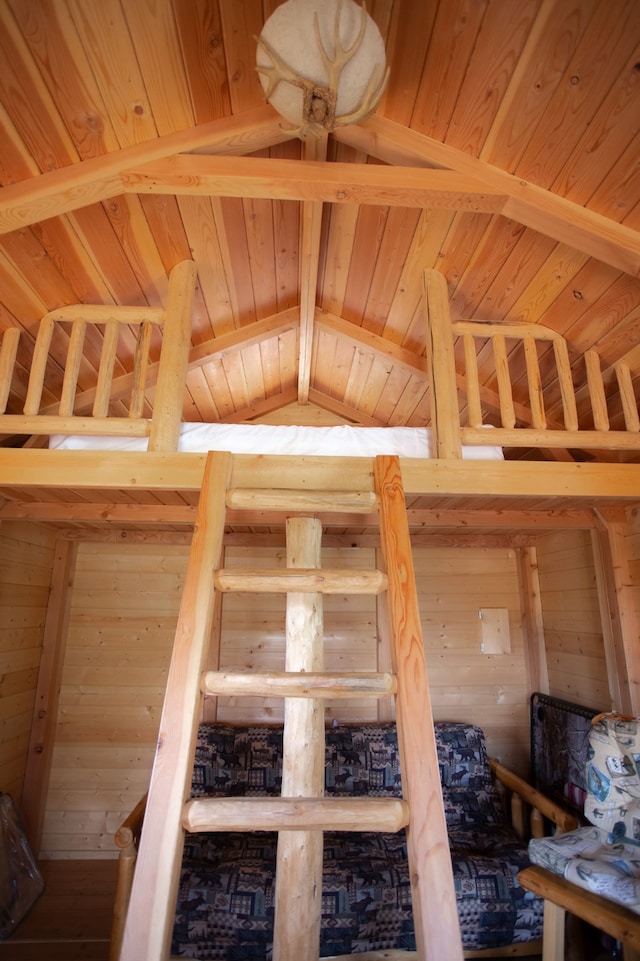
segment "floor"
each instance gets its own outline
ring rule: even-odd
[[[117,860],[79,860],[75,861],[55,860],[42,862],[40,867],[45,883],[45,892],[16,928],[10,939],[0,944],[0,961],[108,961],[110,934],[117,869]]]
[[[108,961],[110,935],[117,866],[116,860],[89,860],[67,861],[44,861],[40,866],[45,882],[45,892],[17,928],[9,940],[0,943],[0,961]],[[613,946],[603,944],[597,932],[591,930],[586,932],[578,931],[567,937],[567,961],[608,961],[620,957]],[[527,961],[541,961],[530,957]]]

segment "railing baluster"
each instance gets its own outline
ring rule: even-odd
[[[84,341],[86,329],[86,323],[82,320],[73,321],[69,343],[59,410],[60,416],[71,416],[73,412],[78,377],[83,354]]]
[[[48,315],[41,320],[34,348],[27,394],[23,410],[25,415],[34,415],[39,412],[47,363],[54,327],[54,320]]]
[[[2,341],[0,349],[0,413],[4,413],[6,410],[18,348],[20,335],[20,328],[12,327],[6,330],[2,336]]]
[[[608,431],[610,427],[606,397],[599,356],[595,350],[590,350],[585,353],[585,360],[588,388],[591,405],[595,430]]]
[[[472,334],[464,333],[463,340],[465,363],[465,374],[467,394],[468,422],[471,427],[479,427],[483,424],[480,396],[478,369],[475,339]]]
[[[533,336],[527,334],[523,339],[531,413],[533,427],[539,429],[545,429],[547,425],[545,413],[536,341]]]
[[[93,417],[107,417],[108,413],[111,388],[119,334],[119,323],[115,321],[108,321],[105,325],[105,330],[100,362],[96,394],[93,409]]]
[[[144,408],[144,395],[146,380],[146,375],[149,359],[149,349],[153,325],[145,320],[140,326],[137,341],[134,362],[134,379],[129,410],[129,417],[134,418],[142,417]]]
[[[563,338],[557,336],[553,341],[554,353],[562,400],[564,420],[565,430],[578,430],[578,418],[567,345]]]
[[[501,333],[493,336],[493,352],[497,378],[502,427],[513,428],[516,422],[508,363],[505,338]]]
[[[640,431],[640,422],[630,369],[627,364],[616,364],[614,367],[620,393],[626,427],[627,431],[636,432]]]

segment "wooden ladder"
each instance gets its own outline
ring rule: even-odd
[[[404,496],[398,458],[385,456],[374,459],[374,490],[351,492],[231,488],[233,456],[226,453],[209,453],[207,461],[182,598],[144,824],[121,951],[120,961],[165,961],[169,952],[185,830],[278,830],[273,961],[313,961],[319,954],[323,830],[396,831],[406,825],[417,953],[397,952],[429,961],[461,961],[463,956],[441,793],[438,764]],[[282,798],[188,799],[202,693],[285,697]],[[394,695],[404,798],[324,798],[324,698]],[[285,673],[235,674],[204,670],[217,593],[226,591],[269,591],[287,594]],[[322,593],[377,593],[385,591],[390,633],[393,674],[330,674],[322,671]],[[257,509],[286,511],[287,519],[287,568],[279,570],[219,570],[227,509]],[[341,511],[369,514],[378,506],[384,571],[327,570],[320,567],[321,523],[312,514]],[[363,475],[369,475],[370,460],[363,460]]]

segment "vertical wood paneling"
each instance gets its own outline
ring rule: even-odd
[[[113,857],[113,831],[147,788],[187,558],[185,546],[81,544],[74,588],[55,748],[45,823],[44,857]],[[414,547],[414,561],[435,720],[468,720],[479,724],[486,730],[490,752],[523,774],[528,774],[528,684],[516,553],[507,548]],[[221,668],[285,669],[285,595],[226,594],[222,603]],[[324,600],[325,668],[330,671],[376,671],[378,645],[375,597],[327,595]],[[282,722],[282,699],[219,698],[218,719],[233,722]],[[482,654],[478,611],[482,606],[508,610],[511,653],[498,655]],[[284,547],[228,546],[224,566],[276,567],[285,565]],[[331,547],[322,551],[323,567],[374,568],[374,548]],[[327,702],[327,721],[377,720],[378,703],[372,699]]]
[[[20,803],[31,725],[54,554],[55,534],[46,527],[17,522],[4,521],[0,526],[0,790],[11,794],[16,804]]]
[[[550,694],[594,708],[609,709],[611,704],[607,678],[607,668],[591,540],[588,531],[567,531],[540,537],[537,543],[543,619],[546,644]]]
[[[113,832],[147,789],[188,553],[186,546],[80,544],[71,608],[66,657],[63,672],[57,729],[41,856],[75,858],[115,855]]]
[[[512,549],[487,548],[425,547],[414,547],[414,562],[430,683],[434,719],[467,721],[479,724],[486,732],[489,752],[523,775],[528,775],[529,751],[529,694],[516,555]],[[509,654],[489,655],[481,652],[481,628],[478,611],[485,607],[506,609],[508,614],[511,649]]]

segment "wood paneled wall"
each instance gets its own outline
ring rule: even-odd
[[[114,852],[113,832],[147,789],[153,756],[188,552],[184,546],[141,544],[84,543],[79,546],[62,683],[58,721],[41,852],[41,856],[77,858],[103,856]]]
[[[434,716],[436,720],[462,720],[477,723],[485,730],[489,752],[523,775],[528,775],[529,747],[529,683],[526,670],[516,552],[508,548],[418,547],[413,551]],[[480,609],[505,610],[508,617],[510,653],[487,654],[481,649],[482,625],[479,615]]]
[[[56,741],[41,854],[50,857],[88,857],[114,854],[112,832],[146,789],[154,751],[164,687],[188,553],[187,546],[153,544],[81,543],[74,583]],[[486,730],[490,752],[525,775],[528,771],[530,681],[527,672],[517,550],[506,547],[434,546],[415,546],[414,558],[434,715],[438,720],[466,720],[478,723]],[[550,693],[596,707],[609,707],[606,665],[590,532],[565,531],[539,537],[537,549]],[[221,623],[221,666],[283,668],[285,600],[281,595],[225,595]],[[377,663],[376,603],[374,598],[329,596],[325,600],[326,667],[332,670],[374,669]],[[220,720],[280,722],[282,701],[242,701],[226,698],[217,706]],[[247,544],[226,549],[225,566],[270,567],[284,564],[285,549]],[[322,552],[325,567],[374,567],[374,548],[329,547]],[[497,613],[508,626],[508,648],[503,654],[484,651],[480,610]],[[23,584],[50,559],[39,528],[31,528],[30,542],[23,533]],[[372,720],[378,715],[376,701],[328,703],[327,716],[341,721]],[[632,571],[640,564],[640,523],[630,527],[629,543]],[[28,736],[29,714],[23,717],[23,739]],[[17,551],[18,539],[4,535]],[[22,650],[12,664],[22,664]],[[37,650],[31,668],[37,669]]]
[[[187,547],[149,544],[86,543],[80,545],[73,592],[56,739],[41,854],[47,857],[114,856],[113,831],[146,789],[151,768],[170,653],[188,553]],[[491,751],[526,774],[528,758],[528,693],[515,551],[507,549],[416,548],[415,562],[434,709],[437,718],[472,720],[486,728]],[[221,650],[222,666],[283,668],[285,599],[281,595],[227,595],[223,598]],[[326,669],[373,670],[378,662],[375,598],[325,596]],[[487,655],[481,651],[480,607],[507,610],[511,653]],[[220,700],[218,715],[221,720],[279,722],[282,717],[282,701],[235,701],[229,698]],[[277,567],[284,563],[284,547],[228,546],[224,566]],[[335,567],[375,567],[373,548],[328,547],[323,550],[323,565]],[[326,716],[340,721],[375,720],[377,701],[329,702]]]
[[[50,527],[22,522],[3,521],[0,528],[0,790],[12,795],[16,804],[20,804],[31,726],[54,555],[55,533]]]
[[[231,593],[223,598],[221,649],[221,666],[245,669],[259,666],[268,670],[284,670],[285,596],[276,594],[244,595]],[[377,662],[376,623],[376,597],[363,595],[357,596],[325,595],[323,599],[325,642],[325,669],[337,671],[375,671]],[[218,717],[234,724],[249,720],[261,722],[283,722],[283,699],[246,699],[220,698]],[[285,549],[232,547],[225,552],[225,567],[272,567],[285,566]],[[373,699],[341,699],[326,702],[326,719],[342,722],[377,719],[377,702]],[[373,569],[375,565],[375,550],[354,548],[324,548],[321,554],[323,567]]]
[[[594,708],[606,710],[611,707],[603,634],[591,538],[589,531],[578,530],[559,532],[538,538],[537,545],[544,630],[546,644],[550,694]]]

